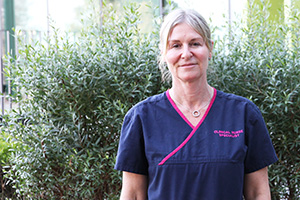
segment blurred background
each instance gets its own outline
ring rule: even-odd
[[[48,31],[50,23],[63,30],[78,31],[81,27],[81,18],[88,14],[86,9],[92,0],[0,0],[1,12],[1,30],[5,29],[5,24],[9,19],[17,29],[27,30]],[[208,1],[202,0],[203,1],[195,0],[173,0],[173,2],[177,3],[179,7],[188,8],[192,8],[198,11],[207,19],[211,18],[214,23],[218,24],[222,24],[226,18],[232,20],[243,15],[247,6],[247,0],[212,0]],[[111,3],[117,8],[131,2],[137,2],[146,5],[162,6],[166,4],[166,0],[106,0],[105,3]],[[275,6],[279,7],[290,3],[289,1],[275,0],[276,4]],[[149,12],[149,7],[141,7],[145,12]],[[102,0],[98,0],[100,5],[104,2]],[[146,16],[145,21],[149,20]]]
[[[248,11],[249,3],[252,2],[263,4],[269,2],[271,6],[269,19],[276,20],[288,19],[288,7],[300,8],[300,0],[208,0],[116,0],[24,0],[0,0],[0,54],[1,56],[0,93],[2,93],[0,100],[0,105],[3,115],[6,109],[10,109],[13,105],[5,95],[11,93],[9,84],[2,75],[4,68],[2,60],[3,55],[10,53],[13,57],[16,54],[18,47],[14,34],[22,35],[24,39],[23,43],[34,43],[37,41],[42,41],[43,38],[51,33],[54,29],[70,33],[75,35],[80,32],[91,13],[100,12],[105,8],[104,4],[110,4],[117,10],[121,11],[116,13],[122,17],[122,7],[135,2],[141,5],[139,11],[142,15],[142,22],[140,26],[142,32],[151,32],[153,23],[152,13],[158,11],[162,17],[167,6],[172,4],[182,8],[191,8],[196,10],[202,14],[209,24],[217,28],[213,31],[215,40],[226,33],[226,26],[230,25],[234,28],[235,21],[246,20],[251,15]],[[279,16],[279,10],[282,10],[285,16]]]

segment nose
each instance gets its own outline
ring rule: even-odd
[[[192,53],[190,50],[189,46],[184,45],[182,49],[181,58],[183,59],[187,59],[191,58],[193,54]]]

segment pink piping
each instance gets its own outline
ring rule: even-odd
[[[188,123],[190,127],[191,125],[192,130],[193,129],[195,128],[185,116],[180,110],[175,103],[171,97],[170,98],[169,90],[167,90],[166,94],[168,99],[174,108],[177,112],[186,122],[187,123]]]
[[[166,93],[168,98],[172,105],[180,115],[193,129],[192,131],[184,141],[175,149],[162,160],[158,165],[162,165],[170,158],[182,148],[186,145],[186,144],[192,137],[196,131],[202,123],[206,117],[208,113],[211,108],[214,101],[216,97],[216,93],[217,93],[216,89],[214,87],[214,94],[212,99],[204,115],[201,119],[199,123],[198,123],[196,127],[193,126],[182,113],[178,108],[171,98],[169,94],[169,89]]]

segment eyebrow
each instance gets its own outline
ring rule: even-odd
[[[198,37],[194,38],[191,40],[192,42],[198,40],[202,40],[200,41],[204,42],[204,39],[201,37]],[[180,40],[175,40],[177,39],[173,40],[169,40],[168,42],[170,43],[175,42],[180,42]]]

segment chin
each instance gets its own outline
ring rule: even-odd
[[[184,76],[180,77],[180,80],[184,82],[192,82],[199,81],[200,80],[200,76]]]

